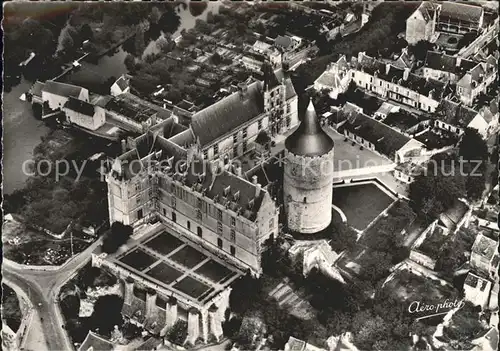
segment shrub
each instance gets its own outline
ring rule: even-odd
[[[168,330],[166,337],[169,341],[173,343],[178,345],[182,345],[183,344],[187,337],[187,322],[182,320],[177,320],[175,324]]]

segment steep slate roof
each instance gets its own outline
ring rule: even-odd
[[[445,93],[448,86],[444,83],[433,79],[429,79],[410,73],[405,81],[404,78],[404,69],[398,68],[391,64],[386,64],[371,57],[364,54],[362,54],[361,59],[357,61],[356,68],[386,81],[395,83],[414,91],[422,95],[428,95],[432,90],[435,99],[441,98]]]
[[[181,182],[195,191],[217,202],[225,205],[236,212],[241,209],[240,214],[251,221],[255,221],[256,216],[266,192],[262,190],[258,193],[255,185],[227,171],[219,172],[213,172],[209,163],[196,157],[191,161],[191,165],[187,164],[187,151],[169,140],[148,131],[134,140],[136,147],[117,158],[122,161],[129,161],[123,165],[124,179],[130,179],[141,171],[143,163],[131,161],[143,159],[145,165],[150,160],[167,160],[173,157],[173,169],[168,171],[172,178]],[[187,172],[185,176],[180,173],[174,174],[174,170],[181,170],[184,166]],[[230,194],[225,197],[224,192],[229,186]],[[155,153],[161,150],[161,155],[157,159]],[[248,205],[253,200],[253,207]],[[240,196],[234,196],[237,191]]]
[[[291,336],[290,337],[287,343],[290,351],[303,351],[305,347],[306,343],[305,341],[298,339],[295,338]]]
[[[78,97],[84,88],[79,86],[63,83],[47,80],[43,88],[43,91],[51,93],[55,95],[68,97],[72,96],[73,97]]]
[[[392,63],[396,67],[401,69],[410,68],[413,66],[412,60],[410,56],[406,50],[398,57],[398,59]]]
[[[247,87],[247,92],[243,94],[239,92],[235,92],[212,105],[194,114],[192,118],[191,127],[196,137],[200,142],[202,146],[207,145],[226,134],[230,132],[264,112],[263,99],[261,92],[260,82],[254,82]]]
[[[484,11],[482,7],[452,1],[448,1],[442,3],[440,14],[440,19],[445,18],[449,18],[461,21],[468,22],[479,22],[480,18]]]
[[[444,212],[440,214],[439,219],[447,228],[451,229],[455,229],[458,223],[463,217],[467,212],[469,208],[464,202],[460,201],[456,201],[453,207]]]
[[[311,100],[306,110],[301,119],[299,127],[290,135],[285,139],[285,146],[287,150],[296,155],[306,156],[310,157],[315,156],[320,156],[328,153],[333,148],[334,143],[330,136],[322,129],[313,104]]]
[[[279,35],[275,40],[275,45],[280,46],[286,49],[287,48],[292,44],[292,38],[288,36],[283,36]]]
[[[265,91],[270,90],[274,88],[280,84],[269,62],[264,62],[261,69],[262,70],[264,74],[263,89]]]
[[[45,83],[38,81],[36,81],[32,86],[30,90],[31,94],[32,94],[36,96],[40,96],[42,95],[42,91],[45,85]]]
[[[71,97],[69,97],[68,101],[65,103],[64,108],[83,114],[87,116],[93,116],[95,111],[95,107],[91,104],[81,100]]]
[[[195,139],[193,133],[191,129],[187,129],[169,138],[169,140],[175,143],[180,146],[185,147],[186,147],[194,143],[195,143]]]
[[[448,124],[460,127],[467,127],[474,118],[478,113],[478,112],[460,103],[457,103],[447,99],[443,99],[438,106],[436,110],[436,115],[438,119]]]
[[[347,120],[344,125],[341,126],[340,131],[347,130],[356,135],[357,135],[370,142],[374,145],[376,150],[385,155],[391,157],[407,143],[412,139],[401,133],[378,121],[377,121],[362,113],[353,113]]]
[[[332,71],[332,70],[329,69],[324,71],[316,81],[317,83],[322,85],[327,86],[334,88],[337,88],[340,84],[340,79],[337,74]]]
[[[288,75],[283,69],[280,69],[274,72],[274,73],[278,81],[281,82],[284,80],[285,84],[285,97],[287,100],[296,96],[297,96],[296,92],[293,85],[291,78]]]
[[[476,275],[470,272],[469,272],[466,277],[464,284],[473,288],[476,288],[478,285],[479,281],[482,281],[483,279]]]
[[[115,81],[115,82],[122,91],[129,87],[129,82],[128,78],[124,75],[122,75],[119,79]]]
[[[164,136],[167,140],[168,139],[182,132],[187,130],[188,128],[176,122],[175,122],[173,118],[168,118],[165,122],[163,126],[163,138]]]
[[[110,351],[114,349],[114,344],[108,340],[107,340],[102,337],[91,331],[90,330],[85,339],[81,345],[78,349],[80,351],[87,351],[90,347],[94,351]]]
[[[383,102],[382,104],[376,112],[377,113],[384,115],[388,115],[396,106],[388,102]]]
[[[427,54],[424,66],[425,67],[433,69],[457,74],[461,74],[477,66],[475,62],[464,59],[461,59],[459,65],[457,65],[457,57],[448,55],[440,52],[429,51]]]
[[[431,2],[427,1],[423,1],[422,3],[417,10],[421,13],[423,17],[426,22],[430,21],[433,17],[434,13],[437,9],[437,5]]]
[[[479,234],[476,238],[476,239],[472,247],[472,252],[482,256],[489,260],[491,260],[495,254],[497,250],[498,243],[494,240],[487,237],[481,234]]]

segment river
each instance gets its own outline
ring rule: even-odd
[[[2,110],[3,122],[3,143],[4,147],[3,162],[3,187],[4,193],[8,194],[17,189],[22,188],[28,176],[23,173],[22,166],[25,160],[30,160],[33,155],[33,148],[40,143],[42,136],[46,135],[50,129],[41,121],[36,119],[33,114],[30,103],[21,101],[19,97],[30,89],[31,83],[23,79],[19,84],[12,88],[10,92],[3,94],[3,106]]]
[[[30,103],[21,101],[19,97],[30,89],[31,83],[23,79],[19,84],[13,87],[11,91],[3,95],[3,106],[4,128],[3,143],[4,147],[3,170],[3,193],[8,194],[23,187],[28,175],[24,174],[22,168],[24,161],[32,159],[34,147],[40,143],[41,137],[47,134],[50,130],[43,122],[36,119],[33,115]],[[123,62],[127,54],[120,46],[116,51],[99,59],[98,64],[92,64],[88,62],[82,62],[82,68],[64,77],[61,81],[91,87],[96,84],[102,83],[112,77],[118,78],[122,74],[128,72]],[[218,13],[220,2],[209,2],[205,10],[199,16],[192,16],[188,6],[178,5],[177,10],[180,17],[180,26],[173,35],[174,39],[184,29],[188,30],[194,27],[197,19],[206,20],[208,12]],[[156,51],[156,42],[152,41],[148,45],[146,50]]]

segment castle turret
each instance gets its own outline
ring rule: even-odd
[[[311,100],[305,112],[298,128],[285,140],[285,150],[286,160],[284,170],[284,201],[288,227],[291,231],[306,234],[316,233],[326,228],[331,223],[331,215],[333,172],[334,142],[322,128]]]

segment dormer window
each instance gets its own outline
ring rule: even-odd
[[[253,209],[254,205],[254,199],[253,199],[249,201],[248,206],[249,209]]]
[[[233,196],[234,196],[234,200],[237,201],[240,199],[240,191],[236,191]]]
[[[225,188],[224,187],[223,193],[226,198],[229,194],[230,192],[230,186],[229,186]]]
[[[173,167],[174,159],[173,155],[172,157],[170,157],[167,161],[169,166],[172,167]]]

